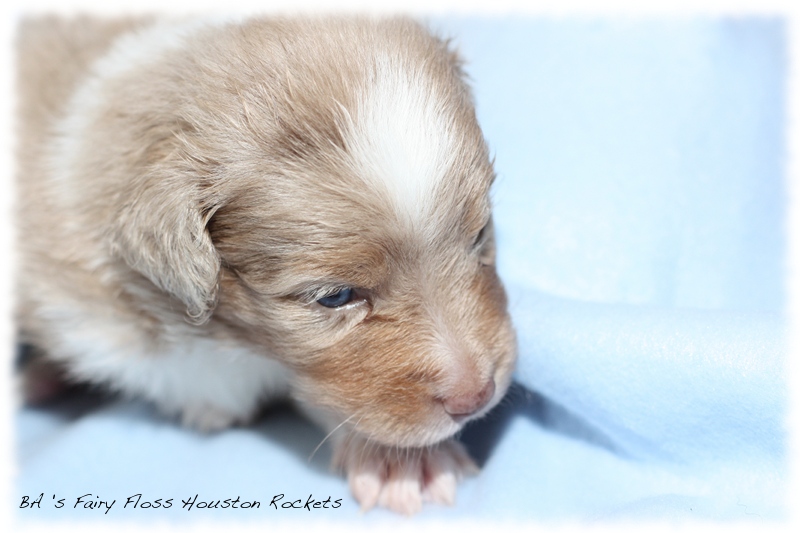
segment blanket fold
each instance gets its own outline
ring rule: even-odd
[[[550,398],[584,419],[591,421],[623,449],[635,456],[683,462],[743,458],[756,453],[779,458],[783,451],[785,405],[787,392],[784,380],[785,320],[779,313],[699,310],[588,303],[553,297],[516,286],[512,305],[521,349],[517,378],[523,385]]]

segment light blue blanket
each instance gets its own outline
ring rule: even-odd
[[[783,519],[787,464],[784,441],[786,328],[785,139],[786,29],[780,19],[533,19],[507,17],[491,19],[435,19],[430,24],[456,39],[474,83],[479,118],[496,159],[498,178],[494,193],[500,271],[506,282],[521,349],[516,386],[501,407],[461,435],[484,470],[461,486],[455,508],[426,507],[418,519],[511,518],[530,520],[692,519],[773,521]],[[18,454],[17,503],[42,497],[40,507],[20,509],[19,516],[63,520],[79,519],[183,522],[187,520],[393,521],[392,514],[378,509],[361,517],[344,480],[326,470],[331,451],[324,445],[309,459],[324,434],[284,409],[271,410],[257,425],[204,437],[181,429],[142,404],[80,396],[58,407],[21,410],[16,419]],[[275,503],[341,500],[337,509],[284,509],[269,503],[282,494]],[[202,503],[229,499],[228,509],[202,509]],[[142,507],[161,498],[162,508]],[[256,499],[261,508],[240,508]],[[99,501],[115,502],[109,511]]]

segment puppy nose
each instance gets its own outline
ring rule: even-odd
[[[446,411],[456,422],[460,422],[471,415],[475,413],[488,404],[495,392],[495,384],[494,380],[490,378],[479,391],[471,393],[461,394],[445,397],[442,402]]]

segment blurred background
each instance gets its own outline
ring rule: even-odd
[[[591,301],[711,309],[781,310],[785,302],[785,89],[787,66],[785,27],[780,18],[566,19],[497,18],[434,20],[432,24],[453,39],[468,61],[467,69],[474,81],[479,119],[494,153],[499,179],[495,191],[500,261],[503,276],[560,296]]]

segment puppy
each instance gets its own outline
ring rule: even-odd
[[[515,342],[501,281],[497,278],[489,193],[494,173],[458,56],[419,25],[406,19],[251,19],[216,22],[39,18],[23,22],[19,34],[19,263],[17,303],[21,340],[32,345],[76,381],[97,383],[150,401],[188,426],[210,431],[249,421],[264,402],[289,395],[330,432],[335,464],[347,473],[352,492],[364,509],[378,504],[410,515],[426,501],[452,503],[458,479],[476,468],[452,435],[496,405],[509,386],[515,360]]]

